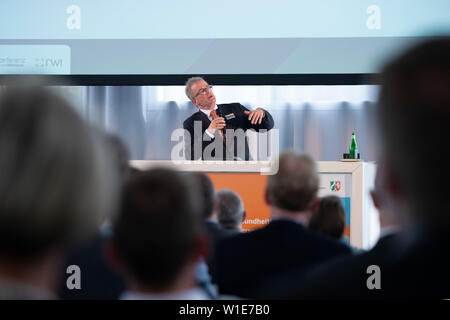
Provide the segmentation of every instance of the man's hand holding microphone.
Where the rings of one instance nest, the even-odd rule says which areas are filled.
[[[208,132],[214,135],[216,130],[222,130],[226,125],[225,119],[222,117],[217,117],[216,119],[212,120],[208,128],[207,127]]]

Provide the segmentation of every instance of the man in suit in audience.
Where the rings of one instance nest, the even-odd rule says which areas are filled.
[[[450,119],[450,38],[429,40],[402,54],[386,66],[382,74],[382,86],[379,97],[378,114],[383,151],[380,160],[379,173],[382,177],[382,204],[389,215],[395,215],[395,220],[401,227],[401,232],[394,236],[384,236],[372,250],[362,255],[333,262],[316,270],[308,276],[307,280],[291,285],[289,294],[280,295],[279,298],[332,299],[363,299],[450,298],[450,257],[447,253],[450,240],[450,203],[445,200],[450,190],[445,174],[448,169],[447,151],[445,147],[450,140],[448,125]]]
[[[129,180],[124,189],[121,211],[114,225],[113,244],[116,260],[121,264],[126,278],[127,290],[120,298],[130,300],[145,300],[149,299],[166,300],[201,300],[211,298],[196,285],[196,272],[198,264],[206,252],[206,240],[199,215],[198,199],[184,177],[172,170],[155,168],[148,171],[137,174]]]
[[[350,254],[350,250],[346,245],[327,237],[312,232],[307,229],[308,222],[312,213],[316,210],[318,203],[317,195],[319,186],[319,178],[315,163],[309,156],[292,152],[284,152],[279,159],[279,169],[277,173],[268,177],[266,192],[266,202],[271,208],[272,221],[264,228],[239,235],[220,241],[217,247],[215,257],[215,270],[220,294],[229,294],[249,298],[257,297],[260,293],[259,288],[269,279],[295,268],[299,269],[297,276],[320,263],[340,255]]]
[[[373,249],[368,252],[361,251],[355,252],[353,257],[342,257],[329,261],[314,269],[312,273],[308,274],[304,277],[295,277],[296,270],[291,271],[288,275],[285,275],[281,278],[273,279],[271,286],[266,286],[260,297],[270,299],[321,298],[322,288],[326,288],[323,298],[338,299],[350,298],[353,299],[360,299],[366,297],[367,286],[365,280],[368,276],[365,270],[360,267],[362,265],[381,265],[398,254],[401,249],[401,243],[399,235],[400,229],[398,219],[396,216],[397,207],[386,191],[389,187],[386,183],[384,165],[379,163],[375,180],[375,189],[370,192],[375,206],[378,210],[379,214],[380,229],[380,237]],[[319,291],[313,293],[311,288],[307,293],[302,292],[310,281],[314,281],[312,286]],[[315,274],[322,274],[323,279],[315,279]],[[319,282],[324,285],[316,288],[314,282]],[[284,279],[291,279],[290,282],[284,281]],[[355,278],[360,278],[356,282]],[[283,283],[280,287],[279,283]]]
[[[210,85],[201,77],[191,77],[186,83],[185,93],[191,101],[199,110],[183,122],[183,126],[186,131],[185,144],[185,155],[187,160],[249,160],[250,156],[247,139],[244,132],[249,129],[259,130],[264,129],[269,130],[273,128],[274,122],[272,117],[269,112],[261,108],[251,111],[238,103],[222,104],[216,105],[216,98]],[[234,135],[226,131],[230,129],[234,130]]]

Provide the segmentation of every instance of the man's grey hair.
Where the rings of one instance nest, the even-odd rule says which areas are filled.
[[[240,226],[242,222],[244,213],[244,206],[242,201],[240,197],[237,193],[232,190],[227,189],[223,189],[216,193],[216,197],[218,204],[218,212],[217,212],[219,224],[225,229],[233,229],[240,230]]]
[[[201,77],[195,76],[197,77],[192,77],[187,80],[185,86],[185,92],[187,96],[191,101],[193,97],[193,95],[191,91],[191,87],[195,82],[202,81],[203,81],[207,82]]]
[[[312,157],[307,154],[298,152],[293,150],[287,150],[282,152],[278,160],[278,172],[274,175],[268,177],[266,189],[272,205],[278,208],[294,212],[306,211],[315,200],[319,189],[319,176],[316,165]]]
[[[4,89],[0,98],[0,256],[14,258],[32,259],[41,255],[53,248],[58,248],[89,236],[99,225],[102,216],[113,211],[117,181],[115,172],[109,162],[110,157],[100,139],[69,105],[66,101],[41,87],[24,87]]]

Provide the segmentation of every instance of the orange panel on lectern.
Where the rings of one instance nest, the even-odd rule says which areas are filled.
[[[270,211],[269,206],[265,203],[264,196],[266,186],[267,176],[256,173],[208,173],[208,175],[212,180],[216,190],[225,189],[231,189],[237,193],[242,199],[247,215],[246,219],[242,225],[243,229],[250,230],[262,227],[269,222],[270,216]]]

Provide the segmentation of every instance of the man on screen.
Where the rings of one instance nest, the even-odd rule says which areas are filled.
[[[199,110],[183,122],[183,126],[186,131],[185,142],[185,155],[187,160],[250,160],[248,144],[245,132],[248,129],[258,130],[263,129],[269,130],[273,128],[274,124],[273,118],[267,111],[260,108],[251,111],[238,103],[224,104],[216,105],[216,98],[210,85],[201,77],[191,77],[186,83],[186,95]]]

